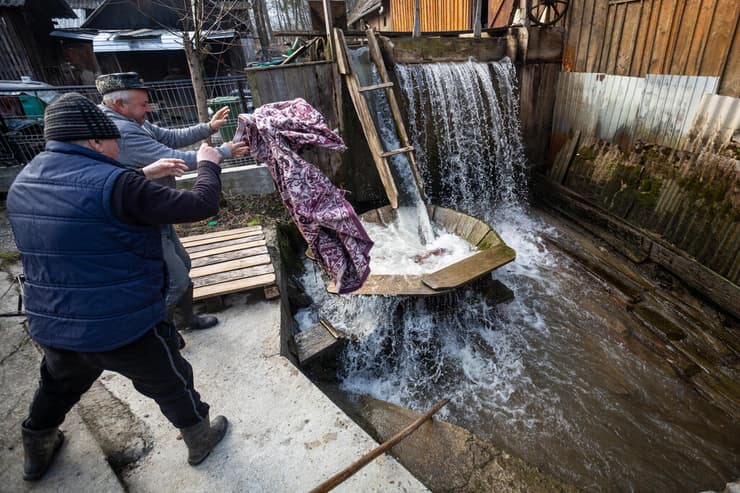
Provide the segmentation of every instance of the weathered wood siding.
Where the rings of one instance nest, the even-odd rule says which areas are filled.
[[[426,32],[465,30],[471,29],[474,6],[474,0],[420,0],[420,16],[421,30]],[[391,7],[391,18],[394,31],[409,32],[413,30],[414,16],[414,0],[393,0]]]
[[[648,74],[682,75],[720,77],[719,94],[740,96],[740,50],[737,32],[740,21],[740,3],[736,0],[571,0],[570,9],[566,17],[566,39],[562,65],[565,71],[590,72],[643,77]]]

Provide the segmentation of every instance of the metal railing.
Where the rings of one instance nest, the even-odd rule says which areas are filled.
[[[79,86],[25,87],[20,81],[17,86],[0,88],[0,166],[8,166],[27,163],[44,148],[43,129],[43,107],[60,95],[69,92],[78,92],[97,104],[102,100],[94,85]],[[199,123],[196,109],[194,92],[191,79],[150,82],[146,84],[153,89],[150,94],[152,105],[152,112],[147,116],[150,122],[166,128],[182,128]],[[205,79],[206,90],[208,99],[227,96],[235,98],[232,107],[232,119],[221,132],[213,135],[212,139],[214,144],[220,144],[223,140],[223,135],[230,139],[236,124],[236,113],[253,112],[252,101],[245,76],[228,76]],[[236,166],[255,163],[252,157],[229,159],[224,166]]]

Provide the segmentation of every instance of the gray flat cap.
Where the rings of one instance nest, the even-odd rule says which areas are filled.
[[[102,95],[115,91],[133,89],[140,89],[149,90],[150,88],[145,85],[137,72],[126,72],[124,73],[119,73],[105,74],[97,77],[95,82],[98,92]]]

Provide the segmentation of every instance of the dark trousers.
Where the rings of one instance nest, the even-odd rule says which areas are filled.
[[[44,354],[40,369],[41,378],[31,406],[29,416],[24,425],[32,429],[40,430],[59,426],[64,420],[66,414],[101,374],[103,370],[114,371],[130,379],[138,392],[156,401],[165,417],[178,429],[196,424],[206,417],[210,406],[203,402],[194,387],[192,367],[181,355],[177,347],[176,336],[171,324],[162,322],[136,341],[115,350],[94,353],[63,350],[42,346]]]

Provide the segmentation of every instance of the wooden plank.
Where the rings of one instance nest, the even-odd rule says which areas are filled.
[[[271,285],[275,283],[276,277],[274,273],[264,275],[241,279],[202,287],[194,289],[193,300],[198,300],[216,296],[228,294]]]
[[[661,1],[650,2],[650,16],[647,24],[645,41],[640,59],[639,72],[639,76],[645,77],[648,72],[651,61],[655,43],[655,39],[657,35],[658,26],[661,8]]]
[[[290,55],[283,60],[279,65],[284,65],[293,62],[296,58],[300,56],[314,44],[320,37],[315,37],[308,42],[297,49]]]
[[[514,250],[505,245],[499,245],[491,249],[478,252],[450,266],[441,269],[433,273],[422,276],[422,282],[427,286],[435,290],[446,289],[453,289],[472,280],[482,276],[514,260],[516,257]]]
[[[193,268],[200,267],[217,263],[260,255],[269,253],[266,246],[259,246],[261,247],[248,248],[248,249],[232,251],[193,259],[191,256],[191,267]]]
[[[264,264],[266,265],[261,265],[250,267],[198,277],[192,279],[194,287],[196,288],[213,285],[235,280],[261,276],[267,274],[274,273],[274,267],[270,264]]]
[[[477,246],[480,242],[492,229],[489,225],[482,221],[478,220],[477,223],[466,240],[473,245]]]
[[[673,48],[670,72],[674,74],[686,75],[686,71],[688,64],[689,53],[692,47],[694,38],[698,27],[697,23],[701,10],[701,6],[702,0],[685,0],[680,24],[678,30],[678,34]]]
[[[265,238],[263,232],[249,232],[245,233],[237,233],[230,235],[225,235],[214,238],[207,238],[185,242],[181,244],[187,249],[204,245],[215,244],[220,242],[238,239],[249,239],[249,241],[259,240]]]
[[[672,24],[671,34],[668,47],[666,53],[666,58],[664,62],[664,73],[669,74],[680,74],[680,72],[674,71],[674,64],[677,46],[680,42],[681,35],[686,36],[686,33],[682,33],[681,29],[687,4],[690,0],[681,0],[678,4],[674,13],[674,18]]]
[[[621,42],[616,54],[617,58],[615,74],[629,76],[631,71],[631,66],[633,62],[635,47],[637,43],[638,31],[638,27],[642,19],[642,15],[643,2],[639,3],[624,5],[625,13],[625,19],[622,29]]]
[[[255,247],[266,246],[266,240],[260,240],[249,243],[237,244],[215,248],[211,250],[205,250],[190,254],[191,259],[197,259],[223,253],[249,249]]]
[[[476,246],[481,250],[490,249],[498,245],[503,244],[503,241],[495,230],[491,229]]]
[[[380,155],[385,158],[390,157],[397,154],[413,152],[415,147],[411,146],[406,146],[408,147],[404,147],[390,151],[388,151],[384,152]]]
[[[229,240],[225,240],[207,244],[195,246],[186,246],[185,248],[188,253],[191,254],[213,249],[235,245],[247,244],[262,240],[264,240],[264,236],[260,237],[249,236],[244,238],[238,238]]]
[[[453,210],[441,207],[437,207],[434,217],[434,222],[440,225],[447,231],[451,233],[455,233],[458,227],[458,223],[461,219],[460,214]]]
[[[405,295],[414,296],[428,296],[441,294],[446,291],[431,289],[423,284],[421,276],[376,275],[370,275],[362,286],[357,290],[348,294],[355,295],[370,295],[401,296]],[[327,291],[334,294],[338,293],[336,287],[332,282],[327,285]]]
[[[684,72],[685,75],[695,76],[699,74],[699,69],[704,55],[704,51],[709,35],[709,30],[716,8],[717,0],[703,0],[697,16],[694,34],[686,61]]]
[[[386,82],[382,83],[368,86],[362,86],[358,89],[360,93],[382,89],[391,87],[395,86],[393,82]]]
[[[647,73],[654,74],[663,74],[663,67],[666,56],[676,4],[677,0],[661,0],[661,8],[657,19],[656,34],[653,43],[649,64],[647,69]]]
[[[338,28],[334,28],[335,45],[337,52],[336,60],[339,73],[343,75],[351,74],[351,72],[346,51],[346,43],[344,39],[344,35],[342,31]]]
[[[579,142],[581,133],[577,130],[574,134],[559,151],[552,169],[551,178],[557,183],[562,184],[564,181],[568,171]]]
[[[269,255],[258,255],[229,261],[216,263],[205,266],[190,269],[190,277],[193,278],[238,269],[259,265],[272,264]]]
[[[717,13],[714,17],[712,24],[709,31],[709,37],[705,49],[705,56],[703,56],[699,75],[710,76],[721,76],[726,63],[729,57],[729,51],[733,42],[734,36],[740,22],[740,3],[735,0],[719,0],[717,6]]]
[[[574,71],[579,72],[585,72],[587,68],[588,52],[590,44],[594,21],[595,2],[592,1],[585,4],[581,13],[580,23],[574,63]],[[581,2],[576,2],[576,4],[581,4]],[[574,23],[577,20],[573,19]]]
[[[341,343],[341,340],[333,336],[321,323],[312,326],[294,335],[294,340],[297,352],[298,359],[300,364],[304,365],[317,358],[331,351]]]
[[[252,226],[246,227],[220,231],[209,233],[187,236],[180,239],[183,244],[190,241],[198,240],[206,238],[211,238],[238,233],[245,233],[258,231],[262,231],[262,226],[256,225],[258,226]]]
[[[594,10],[592,16],[593,22],[590,28],[589,43],[586,55],[587,60],[585,72],[597,72],[600,66],[601,52],[604,42],[607,18],[609,6],[606,0],[594,0]]]

